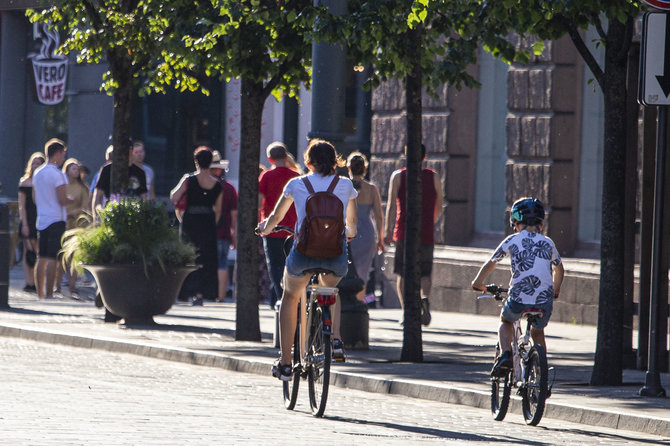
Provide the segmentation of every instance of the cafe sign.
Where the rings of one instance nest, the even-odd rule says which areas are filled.
[[[58,32],[43,23],[34,23],[34,38],[41,40],[40,53],[29,55],[32,59],[32,63],[37,95],[39,102],[45,105],[55,105],[61,103],[64,98],[67,79],[68,60],[66,56],[60,55],[55,53],[60,44],[60,38]]]

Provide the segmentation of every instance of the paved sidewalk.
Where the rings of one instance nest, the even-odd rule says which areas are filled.
[[[79,301],[68,298],[38,302],[37,295],[22,292],[22,273],[15,267],[10,280],[10,310],[0,311],[0,335],[18,337],[46,342],[109,350],[266,375],[270,378],[270,365],[279,354],[273,345],[274,313],[264,304],[260,310],[262,343],[234,341],[235,305],[231,303],[210,303],[201,308],[177,303],[166,315],[154,317],[158,325],[152,327],[132,328],[103,322],[103,312],[88,301]],[[334,385],[376,392],[397,394],[489,409],[489,383],[488,379],[498,323],[495,317],[455,313],[433,312],[432,324],[423,331],[424,363],[399,363],[403,328],[397,323],[401,310],[389,309],[370,310],[370,351],[348,351],[347,363],[334,365],[331,381]],[[546,417],[581,423],[643,432],[670,437],[670,398],[643,398],[636,394],[645,381],[645,372],[632,370],[624,371],[624,385],[620,387],[589,387],[596,332],[595,327],[556,323],[551,323],[547,330],[550,366],[555,368],[556,378],[552,396],[547,402]],[[519,398],[515,398],[508,419],[522,420]],[[670,392],[670,375],[661,374],[663,387]],[[92,288],[82,288],[82,297],[91,297]]]

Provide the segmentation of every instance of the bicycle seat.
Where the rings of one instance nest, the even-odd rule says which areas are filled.
[[[536,308],[527,308],[522,311],[521,316],[523,318],[540,317],[544,316],[545,312],[544,310]]]
[[[338,288],[334,287],[330,287],[318,285],[309,285],[307,289],[311,292],[316,292],[317,294],[328,295],[337,295],[338,293]]]

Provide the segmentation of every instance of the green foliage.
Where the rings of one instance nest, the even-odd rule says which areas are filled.
[[[411,72],[412,60],[419,54],[422,71],[422,81],[429,93],[435,93],[445,81],[458,88],[465,86],[469,88],[480,85],[466,69],[477,62],[477,54],[482,45],[490,50],[493,54],[509,63],[523,58],[525,53],[517,51],[507,39],[509,26],[506,22],[490,21],[487,3],[469,0],[349,0],[349,15],[340,17],[326,17],[320,27],[316,26],[316,32],[328,40],[346,42],[349,56],[355,59],[358,65],[370,65],[375,66],[369,84],[376,86],[390,78],[404,78]],[[410,30],[418,26],[422,27],[422,42],[419,48],[413,47],[407,37]]]
[[[109,94],[129,82],[138,87],[141,95],[152,91],[164,92],[167,86],[172,84],[183,90],[196,90],[199,85],[195,73],[189,67],[179,63],[179,55],[183,46],[175,22],[175,8],[184,1],[140,0],[106,0],[102,3],[85,0],[52,0],[44,10],[28,10],[26,14],[32,22],[51,22],[53,28],[59,31],[64,39],[59,50],[63,54],[76,51],[78,63],[98,64],[107,59],[110,70],[103,75],[102,86]]]
[[[180,20],[191,24],[183,33],[182,41],[184,49],[181,60],[185,61],[208,76],[216,76],[225,81],[238,77],[262,86],[265,97],[272,94],[278,99],[284,95],[297,96],[301,85],[309,86],[311,79],[311,52],[313,37],[313,25],[318,12],[324,10],[305,0],[293,0],[289,2],[278,2],[274,0],[209,0],[182,3],[176,10]],[[172,64],[179,61],[171,58],[168,63]]]
[[[63,241],[64,260],[70,260],[74,265],[87,264],[93,265],[112,264],[143,264],[145,268],[156,266],[163,267],[167,265],[180,266],[195,263],[195,248],[181,240],[175,230],[170,226],[167,211],[162,203],[132,199],[125,199],[118,202],[110,202],[102,212],[100,225],[73,229],[66,232]]]

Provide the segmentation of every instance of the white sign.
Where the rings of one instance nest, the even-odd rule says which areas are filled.
[[[34,23],[34,39],[41,39],[41,46],[40,53],[31,55],[34,76],[36,85],[36,89],[39,102],[46,105],[55,105],[61,103],[65,96],[65,90],[67,79],[67,73],[68,61],[67,57],[54,53],[60,44],[60,40],[58,32],[50,28],[48,24]]]
[[[645,13],[643,21],[642,43],[638,100],[641,104],[651,106],[663,106],[670,105],[670,26],[668,22],[670,14],[662,13]]]

